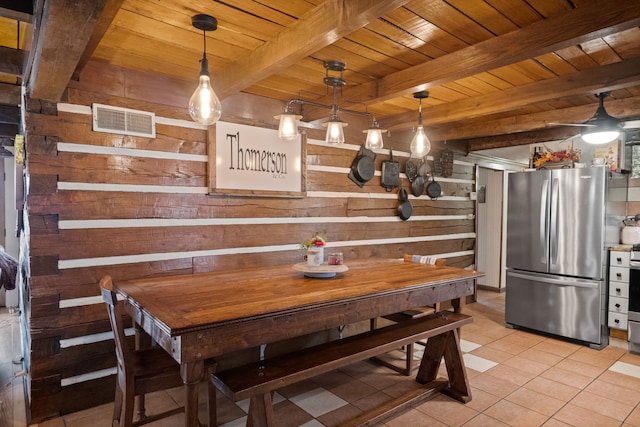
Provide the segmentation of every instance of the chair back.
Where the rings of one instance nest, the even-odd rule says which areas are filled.
[[[117,300],[117,296],[115,291],[113,291],[113,286],[111,277],[107,275],[100,280],[100,286],[103,299],[106,304],[109,319],[114,336],[116,353],[118,366],[118,371],[124,374],[126,372],[127,360],[131,360],[130,354],[131,350],[125,340],[124,324],[123,323],[121,310]]]

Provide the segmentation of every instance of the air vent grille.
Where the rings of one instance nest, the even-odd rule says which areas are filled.
[[[93,104],[93,131],[115,133],[155,138],[155,116],[153,113],[99,104]]]

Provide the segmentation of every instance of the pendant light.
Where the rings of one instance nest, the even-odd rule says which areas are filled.
[[[620,121],[607,113],[604,107],[604,98],[608,96],[610,92],[605,92],[595,95],[599,100],[599,106],[594,116],[585,123],[582,131],[581,132],[582,139],[586,142],[592,144],[604,144],[612,141],[619,137],[620,133]]]
[[[340,144],[345,142],[344,132],[343,128],[349,124],[339,117],[338,112],[362,115],[370,117],[373,122],[371,128],[362,131],[367,134],[365,142],[366,147],[372,149],[380,149],[383,145],[382,133],[386,132],[386,129],[381,129],[374,116],[366,111],[364,112],[341,108],[337,103],[337,88],[345,86],[346,83],[343,77],[343,73],[346,68],[345,64],[339,61],[333,60],[323,62],[326,72],[325,77],[323,81],[325,85],[332,88],[333,99],[333,103],[330,105],[321,104],[316,102],[303,100],[299,98],[289,100],[281,114],[273,117],[279,120],[278,134],[281,139],[288,140],[293,140],[297,138],[299,134],[298,127],[298,121],[302,118],[302,114],[296,114],[293,109],[293,104],[308,105],[314,107],[330,109],[331,113],[330,117],[322,126],[327,128],[325,138],[325,143],[336,144]]]
[[[419,110],[418,124],[416,131],[410,144],[410,150],[412,154],[417,157],[423,157],[427,155],[431,148],[431,143],[424,130],[422,114],[422,99],[428,98],[429,94],[427,91],[421,91],[413,94],[413,98],[420,99]]]
[[[206,31],[213,31],[217,29],[217,21],[214,17],[203,14],[197,14],[192,17],[192,25],[196,28],[203,31],[203,38],[204,42],[203,51],[203,57],[200,61],[201,67],[199,79],[199,85],[191,97],[188,106],[189,114],[193,120],[204,125],[212,125],[220,118],[222,109],[220,101],[212,88],[208,68],[208,61],[206,57]]]
[[[362,131],[367,134],[365,142],[365,147],[371,150],[382,149],[383,147],[383,142],[382,133],[384,133],[388,130],[384,129],[381,129],[377,121],[374,118],[372,126],[368,129]]]

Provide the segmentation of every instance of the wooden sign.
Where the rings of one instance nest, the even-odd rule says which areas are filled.
[[[212,174],[210,189],[212,193],[230,195],[254,195],[278,197],[300,197],[304,195],[305,187],[306,150],[304,150],[303,137],[290,141],[280,140],[277,130],[225,122],[218,122],[215,127],[215,150],[209,155],[210,167]]]

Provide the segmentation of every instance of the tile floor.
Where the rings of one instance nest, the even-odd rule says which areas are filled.
[[[439,394],[378,426],[544,426],[548,427],[571,426],[640,426],[640,356],[628,354],[625,342],[615,342],[601,351],[539,335],[504,327],[504,295],[480,290],[478,302],[465,306],[465,312],[474,315],[474,323],[462,328],[461,342],[474,400],[464,405]],[[276,395],[275,414],[279,426],[333,426],[416,386],[411,379],[365,360],[348,367],[281,390]],[[108,404],[41,423],[38,427],[64,427],[109,426],[112,405]],[[219,424],[228,427],[245,425],[247,402],[235,404],[218,395]],[[181,389],[174,389],[149,398],[148,409],[178,404],[182,401]],[[178,426],[182,424],[183,414],[153,423],[149,426]],[[203,421],[206,408],[202,403],[200,410]],[[401,359],[403,353],[399,351],[394,355]],[[203,386],[202,402],[205,397]]]

